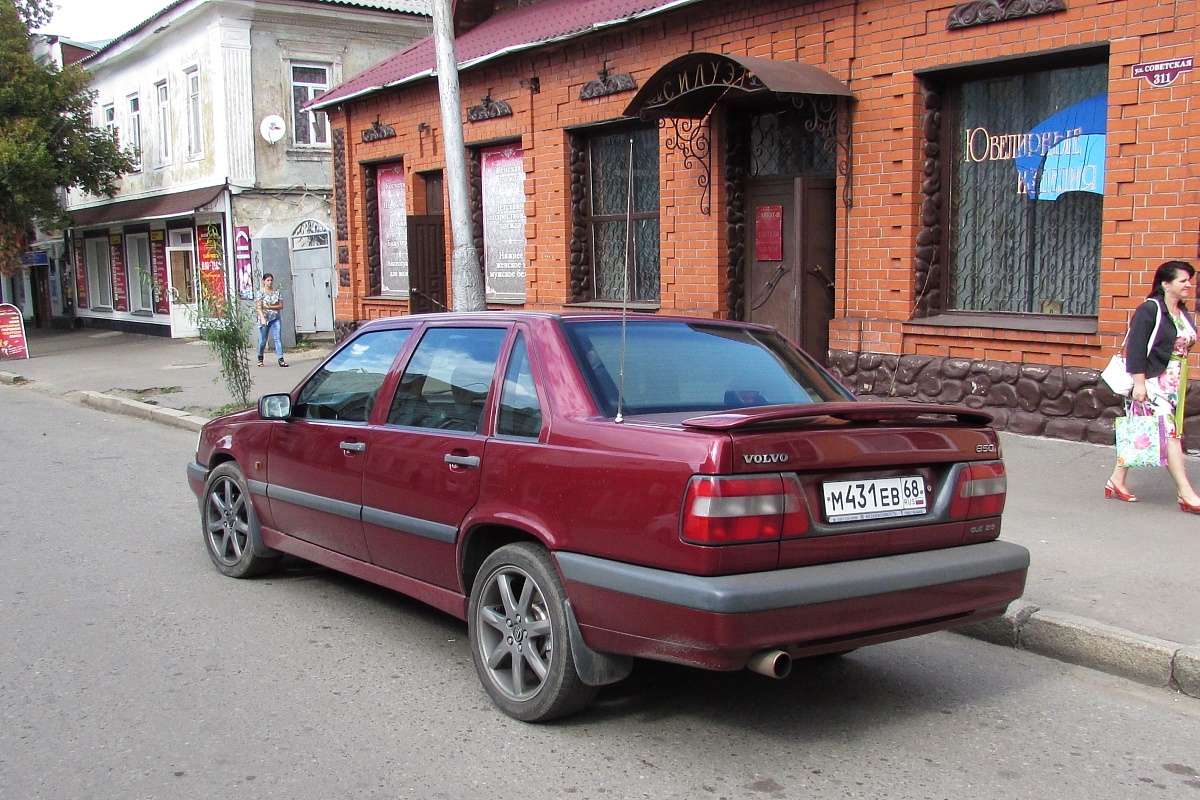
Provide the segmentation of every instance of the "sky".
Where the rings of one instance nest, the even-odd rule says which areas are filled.
[[[115,38],[171,4],[175,0],[53,0],[58,7],[49,23],[37,31],[83,42],[89,42]]]

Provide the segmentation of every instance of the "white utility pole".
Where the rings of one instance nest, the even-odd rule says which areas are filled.
[[[478,252],[474,246],[470,215],[470,206],[461,110],[460,91],[456,59],[451,0],[432,0],[434,38],[446,167],[446,182],[450,210],[453,246],[452,265],[452,308],[457,311],[472,311],[485,310],[482,275]]]

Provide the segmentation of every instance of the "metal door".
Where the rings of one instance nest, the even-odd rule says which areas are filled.
[[[317,220],[305,220],[294,231],[291,237],[293,295],[296,332],[303,333],[333,332],[333,299],[334,273],[330,229]]]
[[[819,361],[825,363],[828,357],[828,328],[834,312],[835,271],[834,266],[835,181],[829,178],[788,176],[750,179],[747,186],[748,225],[746,241],[745,307],[747,320],[773,326]]]

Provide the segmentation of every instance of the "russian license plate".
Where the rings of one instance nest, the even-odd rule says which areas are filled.
[[[822,485],[826,518],[830,523],[925,514],[927,510],[926,492],[923,479],[917,476],[900,477],[850,481],[827,482]]]

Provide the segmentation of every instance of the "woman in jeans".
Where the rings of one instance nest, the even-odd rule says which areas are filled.
[[[281,323],[280,312],[284,305],[280,292],[274,289],[273,277],[272,273],[264,273],[261,288],[257,295],[255,306],[259,321],[258,367],[264,366],[264,352],[269,332],[272,336],[279,367],[289,367],[284,358],[281,337]]]

